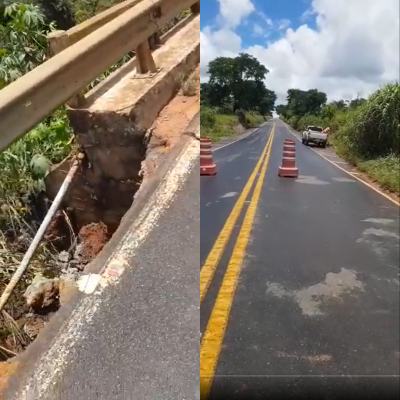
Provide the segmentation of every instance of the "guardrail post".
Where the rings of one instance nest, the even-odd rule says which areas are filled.
[[[194,4],[191,6],[191,10],[193,14],[200,14],[200,1],[198,1],[198,2]]]
[[[58,54],[70,46],[69,37],[66,31],[61,30],[57,30],[52,32],[47,35],[47,41],[49,46],[50,54],[52,57]],[[76,108],[84,106],[86,102],[86,98],[82,92],[78,92],[77,94],[70,99],[67,103],[71,108]]]
[[[138,73],[143,74],[147,73],[148,72],[155,73],[157,72],[157,68],[154,61],[149,45],[148,41],[145,41],[138,46],[135,51],[137,60],[137,69]]]
[[[161,39],[159,34],[160,33],[156,32],[154,34],[149,37],[148,41],[150,49],[150,50],[154,50],[158,48],[162,43],[161,44]]]

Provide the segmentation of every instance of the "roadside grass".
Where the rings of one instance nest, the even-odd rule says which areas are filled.
[[[371,160],[357,162],[357,166],[360,171],[365,173],[369,176],[382,187],[382,188],[391,192],[399,194],[400,192],[400,158],[393,155],[389,156]]]
[[[238,120],[235,115],[217,114],[215,116],[215,123],[212,127],[208,127],[201,124],[201,135],[210,137],[213,142],[216,142],[222,139],[222,138],[232,136],[236,134],[234,127],[238,124]]]
[[[337,154],[345,160],[356,167],[360,172],[364,173],[383,189],[398,195],[400,194],[400,157],[393,154],[387,156],[368,159],[360,158],[351,153],[345,145],[332,138],[331,142]]]
[[[257,113],[253,112],[247,112],[245,113],[246,121],[250,126],[250,128],[255,128],[262,124],[264,121],[265,123],[265,118],[261,115]]]
[[[217,142],[223,138],[233,136],[237,134],[237,128],[240,124],[238,116],[233,114],[222,113],[217,109],[201,106],[200,112],[201,124],[201,135],[210,137],[213,142]],[[245,113],[246,124],[251,128],[257,127],[266,120],[264,117],[256,113],[250,112]]]

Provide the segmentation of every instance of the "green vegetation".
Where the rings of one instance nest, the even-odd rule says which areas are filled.
[[[45,120],[6,150],[0,153],[0,167],[2,172],[0,180],[0,232],[12,232],[12,236],[16,237],[27,229],[28,221],[31,221],[32,203],[32,198],[43,189],[42,179],[51,165],[60,161],[71,152],[71,131],[68,125],[64,109],[60,109]],[[0,19],[0,88],[5,87],[46,60],[46,33],[55,28],[54,22],[48,23],[39,6],[34,4],[13,3],[3,8],[3,13]]]
[[[209,81],[201,84],[201,121],[202,135],[211,137],[215,141],[225,137],[233,135],[241,130],[256,127],[266,120],[271,115],[276,99],[276,94],[266,88],[264,82],[265,76],[269,72],[257,59],[247,54],[243,53],[234,58],[219,57],[209,63],[208,69]]]
[[[276,110],[281,117],[295,129],[300,130],[311,124],[331,128],[329,140],[339,154],[379,184],[382,188],[398,194],[400,193],[400,170],[399,166],[400,158],[400,83],[390,83],[374,92],[368,99],[356,99],[350,102],[339,101],[327,103],[325,94],[314,89],[306,92],[295,89],[289,89],[287,97],[287,105],[277,105]]]

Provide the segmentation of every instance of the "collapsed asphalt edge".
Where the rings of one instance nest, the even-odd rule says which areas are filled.
[[[42,330],[36,340],[26,349],[24,353],[16,357],[11,361],[18,364],[18,370],[15,376],[9,378],[8,386],[3,391],[4,398],[10,399],[39,400],[43,393],[38,393],[32,383],[40,382],[47,379],[46,370],[51,369],[61,371],[61,367],[57,365],[49,365],[49,369],[45,368],[52,355],[50,355],[60,344],[71,347],[74,343],[64,341],[60,336],[63,331],[72,327],[77,331],[81,327],[90,322],[94,315],[101,297],[102,291],[97,291],[93,296],[89,296],[73,286],[68,294],[68,299]],[[196,141],[193,137],[198,134],[200,123],[200,117],[198,112],[188,125],[178,142],[164,158],[153,176],[145,182],[138,192],[132,205],[122,220],[120,226],[95,260],[92,261],[85,272],[89,274],[102,274],[106,269],[107,264],[120,251],[126,236],[128,236],[133,225],[149,204],[152,198],[157,199],[157,192],[174,172],[177,161],[187,148]],[[189,162],[193,165],[184,165],[186,172],[180,186],[186,181],[196,161],[195,157]],[[65,350],[64,354],[54,353],[60,358],[65,359],[69,351]],[[77,320],[77,315],[84,315],[84,320]],[[165,204],[162,212],[168,208],[169,204]],[[197,157],[199,156],[199,145],[196,149]],[[175,196],[173,192],[170,204]],[[79,341],[79,334],[74,341]],[[153,229],[157,226],[153,224]]]

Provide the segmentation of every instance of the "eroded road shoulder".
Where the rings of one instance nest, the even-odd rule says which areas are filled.
[[[153,191],[149,182],[149,198],[142,204],[135,202],[139,215],[133,210],[133,221],[125,220],[129,228],[117,241],[119,245],[112,249],[106,258],[98,261],[107,265],[114,261],[125,261],[123,276],[101,282],[91,294],[81,294],[65,321],[59,321],[57,333],[49,342],[41,344],[50,347],[38,357],[34,355],[35,348],[29,349],[25,358],[34,360],[10,380],[10,384],[3,397],[9,399],[90,399],[99,398],[124,400],[129,398],[154,399],[198,398],[198,329],[199,323],[198,300],[198,273],[195,267],[199,258],[199,200],[198,196],[199,178],[199,142],[187,136],[184,148],[164,166],[165,170],[159,179],[162,183],[154,181],[157,190]],[[41,343],[40,338],[36,345],[36,351]]]

